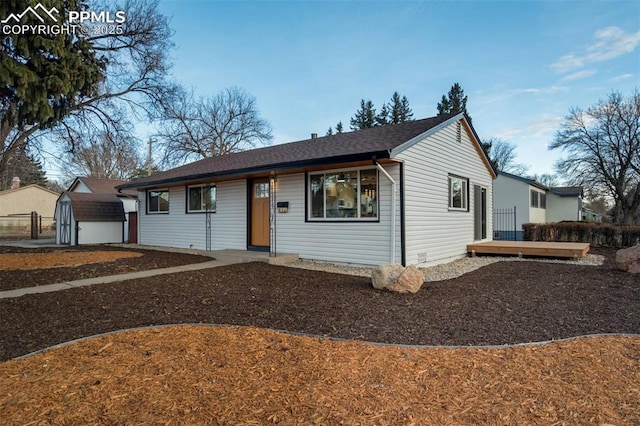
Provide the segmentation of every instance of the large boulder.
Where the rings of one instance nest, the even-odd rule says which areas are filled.
[[[384,289],[395,292],[404,293],[416,293],[421,287],[424,282],[424,273],[412,265],[405,268],[401,265],[397,264],[389,264],[387,265],[381,265],[373,269],[372,274],[372,284],[375,289]]]
[[[625,271],[632,273],[640,273],[640,244],[629,248],[618,250],[616,256],[616,262],[619,269]]]

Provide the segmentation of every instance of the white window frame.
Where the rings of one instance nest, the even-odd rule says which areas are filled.
[[[456,211],[469,212],[469,179],[458,175],[448,174],[448,209],[451,211]],[[461,182],[462,191],[461,202],[461,207],[454,207],[454,195],[453,186],[455,180]]]
[[[146,193],[146,214],[169,214],[170,206],[170,192],[168,188],[155,188],[153,189],[148,189]],[[158,210],[151,210],[150,208],[151,202],[150,204],[151,193],[158,193],[158,198],[160,198],[159,193],[166,192],[167,194],[167,210],[159,210],[160,206],[160,202],[158,199]]]
[[[350,168],[337,169],[315,172],[308,172],[306,182],[308,194],[307,205],[307,211],[306,220],[309,222],[380,222],[380,195],[379,174],[377,168],[373,167],[354,167]],[[341,173],[355,172],[357,173],[357,181],[356,200],[357,210],[356,217],[347,217],[343,218],[337,217],[326,217],[327,211],[326,186],[326,175]],[[361,171],[375,170],[376,174],[376,187],[375,191],[376,213],[376,217],[361,217]],[[312,212],[312,193],[311,184],[312,176],[317,176],[320,175],[324,176],[322,189],[323,199],[323,213],[324,217],[315,217],[311,216]]]
[[[209,184],[203,184],[191,185],[187,186],[186,199],[186,211],[188,214],[195,213],[206,213],[207,211],[206,209],[202,208],[204,204],[202,198],[204,193],[204,189],[210,187],[214,192],[214,203],[213,208],[209,211],[212,213],[216,213],[217,201],[217,189],[216,184],[213,183]],[[201,199],[200,203],[201,209],[196,210],[190,208],[190,192],[192,188],[201,188]]]

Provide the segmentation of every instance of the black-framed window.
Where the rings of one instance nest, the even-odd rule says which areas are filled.
[[[153,190],[147,190],[147,207],[146,211],[148,214],[169,213],[169,189],[155,189]]]
[[[448,206],[450,210],[468,211],[468,203],[469,195],[468,197],[469,179],[454,175],[448,175],[449,197]]]
[[[216,213],[217,190],[215,185],[207,184],[203,184],[201,185],[193,185],[187,187],[187,213],[201,213],[209,211]]]
[[[530,197],[530,205],[533,209],[534,208],[546,209],[546,199],[547,201],[546,193],[538,191],[531,189],[530,192],[531,196]]]
[[[366,168],[364,169],[347,169],[315,173],[309,173],[308,178],[308,220],[314,221],[331,220],[348,220],[369,221],[378,220],[379,209],[378,196],[378,171],[374,168]]]

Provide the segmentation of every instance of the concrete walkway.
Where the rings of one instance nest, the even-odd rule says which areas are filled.
[[[273,264],[283,264],[297,260],[297,255],[284,254],[274,258],[269,258],[268,253],[252,252],[247,252],[239,250],[222,250],[209,252],[206,254],[215,258],[215,260],[200,263],[157,269],[114,275],[91,278],[47,285],[36,286],[5,291],[0,291],[0,299],[13,298],[31,294],[53,292],[73,288],[150,277],[159,275],[200,270],[233,264],[257,261],[262,262],[267,262]]]

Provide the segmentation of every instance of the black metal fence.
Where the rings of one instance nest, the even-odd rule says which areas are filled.
[[[493,210],[493,240],[500,240],[515,241],[519,239],[518,236],[521,234],[516,227],[516,207],[511,208],[502,208]]]

